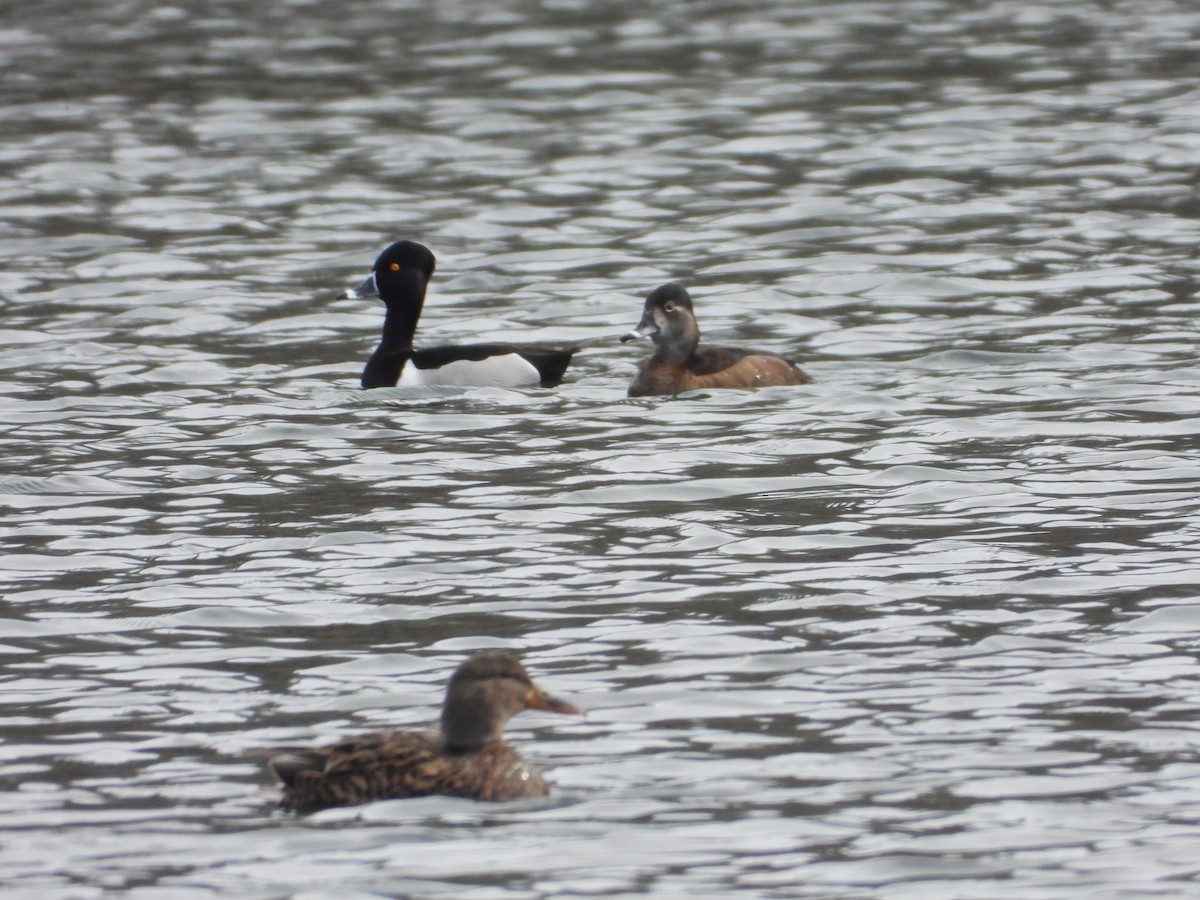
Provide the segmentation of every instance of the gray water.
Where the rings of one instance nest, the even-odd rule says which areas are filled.
[[[1194,290],[1200,234],[1200,11],[1188,0],[1120,2],[605,2],[112,2],[95,7],[44,0],[7,7],[0,24],[0,576],[3,580],[0,885],[7,897],[360,897],[551,898],[587,896],[1012,898],[1195,896],[1200,889],[1200,406]],[[645,292],[672,278],[690,286],[707,340],[792,354],[816,379],[814,385],[632,401],[624,393],[645,346],[604,343],[582,352],[558,390],[357,390],[358,375],[379,334],[381,307],[335,297],[363,277],[380,248],[402,236],[429,244],[440,261],[419,333],[426,342],[497,339],[567,342],[612,336],[636,324]],[[548,800],[490,806],[436,797],[293,818],[277,812],[261,749],[432,721],[448,674],[473,648],[513,647],[545,687],[588,708],[583,718],[523,714],[509,734],[555,786]]]

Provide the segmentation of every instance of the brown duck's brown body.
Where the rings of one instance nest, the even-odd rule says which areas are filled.
[[[719,347],[700,347],[684,362],[673,361],[656,353],[643,363],[628,392],[629,396],[637,397],[679,393],[684,391],[708,388],[735,388],[742,389],[781,385],[796,385],[809,383],[813,380],[792,362],[782,358],[758,352]]]
[[[271,759],[271,767],[286,785],[281,806],[303,813],[336,806],[356,805],[377,800],[443,795],[486,801],[501,801],[549,794],[544,779],[509,745],[499,740],[468,751],[448,751],[439,733],[383,733],[361,736],[323,748],[286,753]]]
[[[750,389],[769,386],[806,384],[812,379],[791,361],[762,351],[721,347],[700,347],[700,332],[695,319],[691,298],[680,283],[668,283],[654,290],[646,298],[642,317],[636,329],[622,340],[651,337],[654,343],[654,353],[641,367],[627,393],[634,397],[673,394],[689,390],[712,388]]]
[[[549,789],[539,773],[502,739],[505,724],[511,716],[527,708],[562,713],[579,713],[578,709],[537,689],[519,661],[509,652],[492,650],[475,653],[455,671],[448,685],[439,732],[385,732],[351,738],[322,748],[282,750],[270,758],[269,765],[285,786],[281,806],[303,813],[334,806],[355,805],[377,800],[446,795],[486,801],[498,801],[546,795]]]

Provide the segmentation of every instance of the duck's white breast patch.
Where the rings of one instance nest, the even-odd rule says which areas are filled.
[[[487,386],[510,387],[540,383],[540,375],[533,365],[517,354],[511,353],[477,360],[457,360],[433,369],[418,369],[411,361],[407,362],[401,372],[397,385],[401,387],[438,385],[463,386]]]

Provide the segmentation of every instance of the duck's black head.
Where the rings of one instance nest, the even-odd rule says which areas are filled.
[[[424,281],[429,281],[435,269],[435,258],[431,251],[423,245],[412,241],[401,241],[393,244],[382,252],[374,264],[373,271],[378,279],[384,279],[407,272],[419,273]]]
[[[342,296],[354,299],[373,296],[379,297],[390,306],[394,303],[416,306],[418,313],[424,298],[425,289],[435,269],[435,258],[429,249],[418,243],[410,241],[400,241],[386,248],[377,259],[370,275],[356,288],[347,292]]]
[[[623,341],[649,337],[654,341],[656,352],[671,358],[687,359],[699,343],[699,331],[695,320],[692,301],[688,293],[681,284],[673,282],[658,287],[646,297],[642,318],[635,329],[622,337]]]

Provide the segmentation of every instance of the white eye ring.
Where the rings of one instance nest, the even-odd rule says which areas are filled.
[[[664,311],[669,312],[667,313],[674,311],[675,305],[673,301],[669,301],[663,307]]]

